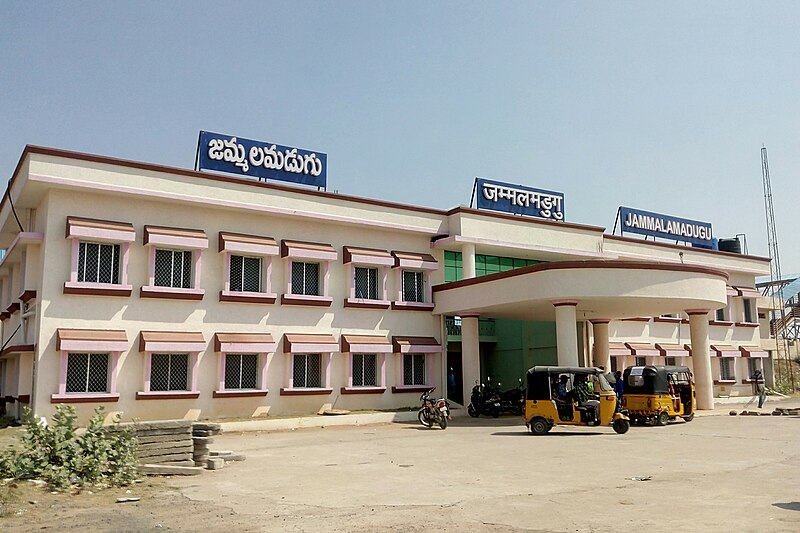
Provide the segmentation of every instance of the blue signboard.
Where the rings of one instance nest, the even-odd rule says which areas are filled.
[[[477,209],[485,209],[560,221],[564,221],[564,197],[563,193],[549,191],[495,181],[476,177]]]
[[[667,239],[683,241],[706,247],[712,247],[712,227],[710,223],[702,222],[665,215],[624,207],[620,207],[619,211],[620,215],[621,228],[623,232],[634,233]]]
[[[322,187],[326,187],[327,155],[322,153],[214,133],[201,131],[199,141],[199,169],[234,173],[262,179],[273,179]]]

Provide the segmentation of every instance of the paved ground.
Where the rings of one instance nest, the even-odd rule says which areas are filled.
[[[218,438],[214,447],[246,453],[247,460],[197,478],[173,479],[172,484],[194,503],[205,502],[216,509],[229,509],[239,530],[292,531],[645,531],[800,531],[800,417],[729,417],[727,406],[711,416],[698,417],[692,423],[677,422],[665,427],[635,427],[627,435],[616,435],[610,428],[588,429],[556,428],[547,436],[530,436],[518,419],[456,419],[446,431],[410,424],[312,429],[266,433],[228,434]],[[653,476],[651,481],[632,481],[635,476]]]

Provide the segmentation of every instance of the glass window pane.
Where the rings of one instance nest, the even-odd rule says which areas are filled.
[[[352,371],[353,375],[353,386],[364,386],[364,358],[363,354],[352,354],[353,362],[353,367]]]
[[[107,392],[108,362],[108,354],[89,354],[89,361],[87,387],[87,392],[98,393]]]
[[[169,390],[188,390],[188,354],[170,354],[170,363]]]
[[[243,283],[242,283],[244,291],[255,292],[261,292],[261,258],[249,257],[245,257],[243,260]]]
[[[230,290],[238,292],[242,291],[243,281],[242,277],[243,267],[243,263],[244,257],[233,254],[230,258]]]
[[[86,392],[86,381],[88,370],[88,364],[89,354],[85,353],[69,353],[67,362],[66,393],[81,393]]]
[[[79,242],[78,271],[78,281],[81,282],[86,281],[85,276],[86,249],[87,243],[83,242]]]
[[[240,354],[226,354],[225,367],[225,389],[237,389],[241,388],[241,383],[240,379],[241,373],[241,364],[242,362]]]
[[[182,283],[177,286],[184,288],[192,288],[192,251],[185,251],[181,253],[183,257],[182,272]]]
[[[87,243],[86,247],[85,281],[90,282],[98,282],[98,273],[99,251],[99,245],[95,243]]]
[[[306,354],[295,354],[293,357],[293,387],[298,388],[302,388],[306,387]]]
[[[291,276],[292,282],[292,294],[305,294],[305,268],[306,264],[302,262],[292,261],[292,268]]]
[[[156,249],[155,256],[155,263],[154,282],[155,286],[169,287],[172,286],[172,268],[173,254],[171,250]]]
[[[258,388],[258,354],[243,354],[241,357],[241,389],[254,389]]]

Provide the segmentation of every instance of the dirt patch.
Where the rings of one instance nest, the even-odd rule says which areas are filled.
[[[54,493],[28,481],[14,482],[0,487],[0,518],[3,530],[20,532],[77,530],[105,532],[174,531],[186,531],[202,529],[213,531],[231,530],[236,531],[255,531],[259,528],[245,517],[238,516],[229,508],[206,502],[192,501],[185,497],[176,489],[170,486],[170,478],[150,478],[142,483],[126,488],[61,492]],[[139,502],[115,503],[117,498],[126,498],[141,497]]]

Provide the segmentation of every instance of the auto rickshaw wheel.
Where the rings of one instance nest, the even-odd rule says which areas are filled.
[[[687,416],[683,417],[683,418],[686,422],[690,422],[692,421],[694,417],[694,413],[692,413]]]
[[[661,426],[665,426],[668,424],[669,420],[669,416],[667,412],[663,411],[657,415],[657,425]]]
[[[614,431],[618,434],[625,434],[630,428],[630,422],[627,420],[621,418],[614,421],[612,425]]]
[[[550,429],[550,425],[547,420],[541,417],[535,417],[530,422],[530,430],[532,434],[537,435],[542,435],[547,433]]]

